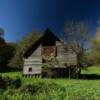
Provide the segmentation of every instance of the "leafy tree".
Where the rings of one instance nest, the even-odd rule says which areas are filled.
[[[15,49],[12,45],[12,43],[6,43],[4,39],[3,40],[4,30],[0,28],[0,70],[1,72],[7,70],[8,70],[8,69],[7,65],[9,60],[14,54]]]
[[[98,28],[98,29],[95,36],[91,41],[91,49],[87,55],[88,62],[92,64],[100,64],[100,28]]]
[[[7,70],[7,66],[8,62],[10,59],[14,54],[15,49],[10,45],[12,44],[5,44],[1,46],[0,47],[0,67],[1,71],[6,70]]]

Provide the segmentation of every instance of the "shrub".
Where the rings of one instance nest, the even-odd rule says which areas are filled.
[[[21,79],[18,77],[17,77],[14,79],[10,78],[7,76],[5,77],[0,77],[0,89],[12,88],[15,89],[19,88],[21,85]]]
[[[0,76],[0,89],[5,89],[6,87],[6,83],[4,79],[3,80],[2,76]]]
[[[19,88],[21,85],[21,79],[18,77],[14,78],[16,79],[11,80],[11,85],[8,86],[11,86],[13,88]]]

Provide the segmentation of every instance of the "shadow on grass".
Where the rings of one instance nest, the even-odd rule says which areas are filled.
[[[21,72],[23,70],[21,69],[16,69],[18,68],[14,69],[16,68],[11,68],[7,67],[6,69],[0,69],[0,73],[4,73],[11,72]]]
[[[83,79],[92,80],[100,80],[100,75],[96,74],[81,74],[79,77],[79,79]]]

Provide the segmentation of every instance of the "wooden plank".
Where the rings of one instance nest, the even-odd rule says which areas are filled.
[[[41,65],[37,65],[39,66],[35,65],[33,66],[24,66],[23,70],[23,74],[41,74]],[[32,71],[30,72],[29,73],[29,68],[32,68]]]

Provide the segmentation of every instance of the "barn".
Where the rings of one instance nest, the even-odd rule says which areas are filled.
[[[58,77],[63,75],[64,73],[65,77],[69,72],[68,73],[67,69],[69,66],[73,66],[74,70],[76,65],[77,67],[77,56],[75,52],[70,48],[70,47],[69,45],[66,49],[65,46],[63,45],[65,45],[63,41],[54,34],[51,30],[47,28],[43,33],[43,35],[28,48],[24,54],[24,60],[23,75],[30,75],[28,76],[35,75],[41,75],[43,77],[48,76],[53,77],[57,76]]]

